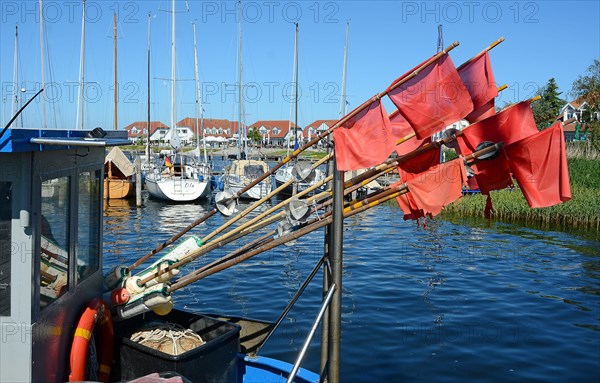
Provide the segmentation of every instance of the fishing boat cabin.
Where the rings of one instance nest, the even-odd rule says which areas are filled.
[[[173,370],[180,382],[282,382],[292,369],[290,364],[268,358],[246,355],[253,346],[240,340],[240,330],[243,337],[250,339],[243,327],[244,320],[239,318],[233,323],[214,318],[174,310],[159,318],[152,311],[115,324],[113,333],[111,310],[105,302],[111,303],[105,292],[102,262],[102,232],[105,152],[107,147],[128,144],[126,132],[37,130],[29,129],[4,129],[0,136],[0,382],[128,381],[156,373],[164,377]],[[183,325],[204,338],[205,344],[178,356],[173,356],[151,350],[130,340],[130,333],[158,319]],[[293,382],[317,382],[318,375],[301,369]],[[259,328],[264,337],[270,327],[253,321],[250,327]],[[99,363],[94,376],[89,374],[93,358]],[[88,344],[96,344],[97,358],[89,351]]]
[[[94,298],[102,295],[102,194],[105,147],[127,143],[126,132],[99,132],[95,135],[85,131],[47,131],[23,129],[7,129],[0,139],[0,333],[0,382],[55,382],[68,380],[68,361],[74,330],[84,307]]]

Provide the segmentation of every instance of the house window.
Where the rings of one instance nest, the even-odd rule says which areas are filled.
[[[135,127],[134,126],[131,130],[131,134],[135,135],[138,134],[138,129]]]
[[[148,131],[147,128],[144,128],[143,130],[143,134],[147,134]]]
[[[213,134],[217,134],[217,129],[214,127],[213,126],[211,134],[212,133]]]
[[[223,134],[223,129],[221,128],[218,129],[218,134]]]
[[[69,176],[42,181],[41,222],[41,231],[40,282],[40,304],[42,309],[64,294],[68,290],[69,282],[68,278],[69,270],[69,204]]]
[[[281,130],[277,128],[273,128],[272,130],[273,134],[278,135],[281,131]]]
[[[231,134],[231,129],[229,128],[226,129],[226,134],[229,135]]]
[[[11,316],[11,304],[10,300],[11,290],[11,237],[12,197],[12,182],[0,182],[0,316]]]

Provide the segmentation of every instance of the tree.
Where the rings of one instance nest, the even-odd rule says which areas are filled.
[[[599,119],[600,115],[600,60],[595,59],[591,65],[587,68],[586,75],[580,76],[573,82],[571,93],[574,97],[579,98],[587,103],[588,107],[585,111],[581,122],[585,124],[589,133],[588,136],[591,140],[592,145],[596,147],[600,151],[600,123]]]
[[[255,127],[252,127],[248,129],[247,136],[251,141],[257,144],[258,144],[261,142],[262,138],[259,130]]]
[[[558,91],[558,86],[554,78],[550,78],[545,86],[540,89],[540,93],[541,99],[532,104],[532,108],[536,124],[538,130],[542,130],[552,125],[559,113],[561,108],[566,102],[559,97],[562,93]]]

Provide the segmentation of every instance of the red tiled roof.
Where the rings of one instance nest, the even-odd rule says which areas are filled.
[[[306,126],[303,131],[303,137],[307,138],[308,136],[309,129],[312,128],[315,130],[320,126],[323,124],[327,125],[329,127],[333,126],[338,120],[317,120],[312,123]]]
[[[238,126],[238,122],[231,121],[226,119],[209,119],[205,118],[203,121],[205,129],[219,128],[223,129],[223,133],[208,133],[205,135],[210,136],[231,137],[237,134]],[[201,120],[197,118],[197,126],[195,118],[185,118],[178,122],[177,121],[177,126],[182,127],[189,127],[196,134],[196,126],[201,127]],[[230,134],[225,133],[227,129],[230,129]]]
[[[564,133],[565,132],[575,132],[576,130],[577,121],[575,121],[563,126]],[[585,123],[580,125],[580,132],[584,132],[586,128],[586,124]]]
[[[263,121],[256,121],[255,123],[248,125],[248,128],[253,127],[257,128],[264,127],[270,132],[270,139],[279,138],[284,138],[289,131],[290,125],[294,128],[301,128],[288,120],[265,120]],[[277,134],[273,133],[273,128],[277,128],[280,132]]]
[[[585,102],[582,97],[577,98],[577,99],[570,102],[569,102],[575,109],[579,109]]]
[[[148,121],[137,121],[128,125],[124,128],[128,133],[128,137],[135,138],[146,135],[142,132],[148,127]],[[169,127],[165,124],[160,121],[150,121],[150,135],[152,135],[156,130],[160,128],[169,129]],[[131,131],[135,126],[138,130],[138,132],[134,134]]]

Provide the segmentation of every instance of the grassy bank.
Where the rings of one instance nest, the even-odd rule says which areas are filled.
[[[537,209],[529,208],[524,197],[518,188],[511,190],[503,190],[491,193],[495,212],[492,213],[492,219],[509,222],[515,222],[547,226],[559,226],[564,228],[600,230],[600,159],[570,158],[568,161],[572,195],[572,200],[562,204],[547,208]],[[480,195],[469,195],[446,207],[443,213],[444,218],[469,217],[483,217],[483,211],[485,206],[486,196]]]

